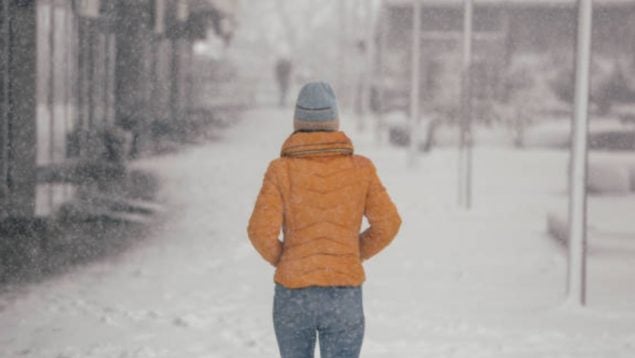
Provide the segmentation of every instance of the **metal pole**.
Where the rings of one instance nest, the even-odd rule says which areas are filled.
[[[472,119],[472,78],[471,74],[472,56],[473,22],[473,0],[465,0],[464,19],[463,54],[462,79],[462,117],[460,127],[459,170],[459,204],[466,209],[470,209],[471,205],[472,165],[472,135],[471,131]]]
[[[9,80],[10,72],[9,68],[10,44],[10,32],[9,23],[11,14],[9,13],[10,9],[8,0],[0,0],[0,70],[2,73],[0,77],[0,91],[2,95],[0,99],[0,126],[0,198],[6,203],[7,199],[3,194],[8,195],[8,156],[9,136],[8,132],[9,110]],[[0,216],[3,210],[2,204],[0,204]]]
[[[350,50],[349,54],[353,59],[353,63],[349,63],[348,71],[352,77],[350,82],[351,86],[349,90],[349,95],[351,99],[350,106],[351,110],[357,124],[359,124],[359,109],[358,105],[359,101],[360,74],[364,71],[359,69],[359,59],[364,57],[360,55],[359,47],[358,46],[360,37],[359,24],[360,24],[359,13],[360,4],[359,0],[351,0],[350,27],[350,35],[349,42]]]
[[[338,44],[338,59],[336,68],[337,76],[337,85],[338,87],[337,92],[341,95],[339,96],[344,98],[346,78],[345,80],[346,70],[346,56],[345,49],[347,41],[346,24],[347,21],[346,16],[346,0],[339,0],[336,8],[338,21],[339,32],[340,36],[338,36],[339,43]]]
[[[589,81],[590,73],[592,17],[593,12],[592,0],[578,0],[578,10],[576,62],[575,94],[573,132],[573,137],[571,149],[571,161],[569,209],[570,216],[569,221],[570,228],[567,295],[570,304],[582,306],[586,301],[586,265],[587,209],[586,192],[588,149],[587,141],[588,127]]]
[[[360,106],[361,104],[358,128],[361,131],[365,130],[367,118],[366,117],[371,115],[370,106],[370,92],[373,81],[372,80],[375,76],[374,58],[375,52],[375,31],[374,27],[375,23],[373,13],[373,1],[369,0],[364,2],[365,5],[364,9],[365,27],[365,51],[364,55],[365,67],[362,76],[362,84]]]
[[[421,34],[421,0],[413,0],[413,17],[412,40],[411,67],[410,111],[410,135],[409,162],[411,166],[415,165],[416,161],[418,142],[418,130],[420,102],[419,94],[420,84],[420,56]]]
[[[384,0],[380,0],[380,3],[378,19],[379,33],[380,35],[378,49],[378,75],[379,75],[377,99],[378,99],[378,111],[376,121],[376,141],[378,145],[382,144],[382,138],[384,126],[384,109],[386,77],[385,64],[386,64],[385,57],[387,37],[388,27],[387,11],[386,10]]]

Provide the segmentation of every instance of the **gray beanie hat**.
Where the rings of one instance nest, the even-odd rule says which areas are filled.
[[[303,86],[299,93],[296,103],[294,118],[294,130],[314,130],[337,131],[339,128],[339,121],[337,101],[335,94],[331,86],[325,82],[310,82]]]

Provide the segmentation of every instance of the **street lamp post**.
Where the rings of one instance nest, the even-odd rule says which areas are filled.
[[[578,0],[578,17],[577,28],[575,93],[572,143],[571,148],[571,161],[569,211],[569,238],[568,245],[569,249],[568,266],[567,298],[570,305],[583,306],[586,302],[586,283],[587,199],[586,183],[587,179],[588,147],[587,141],[588,128],[589,79],[590,75],[592,17],[593,11],[592,0]]]
[[[373,1],[368,0],[364,2],[364,26],[365,32],[363,37],[365,46],[364,47],[365,51],[362,52],[363,56],[364,66],[361,82],[362,90],[361,88],[360,111],[358,121],[358,130],[362,131],[366,128],[367,116],[371,116],[370,101],[371,88],[374,82],[375,75],[374,58],[376,51],[375,40],[375,26],[374,5]]]
[[[472,78],[471,74],[472,56],[473,24],[473,0],[465,0],[464,19],[463,53],[462,74],[462,94],[461,98],[462,116],[460,127],[459,172],[459,204],[466,209],[470,209],[471,205],[472,167],[472,90]]]
[[[421,33],[421,0],[413,0],[413,18],[412,41],[411,64],[411,76],[410,103],[409,137],[410,135],[409,161],[411,166],[415,166],[418,147],[418,131],[420,103],[419,93],[420,85],[420,55]]]
[[[375,123],[376,141],[378,145],[382,145],[382,139],[384,127],[385,96],[386,76],[386,69],[385,71],[386,61],[385,57],[387,48],[386,46],[388,33],[389,31],[385,4],[384,0],[380,0],[378,20],[379,32],[378,54],[377,58],[378,62],[377,66],[378,74],[377,92],[378,108],[377,117]]]
[[[342,98],[344,96],[347,80],[346,81],[347,70],[347,50],[346,48],[348,44],[348,29],[347,25],[348,21],[347,14],[347,2],[344,0],[340,0],[336,8],[338,20],[339,32],[340,36],[338,36],[339,43],[338,46],[338,57],[336,69],[337,75],[337,90]],[[343,103],[347,99],[343,98]]]

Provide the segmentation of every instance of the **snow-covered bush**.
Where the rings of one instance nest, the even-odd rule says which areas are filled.
[[[589,163],[587,187],[590,193],[599,194],[628,194],[631,189],[631,181],[629,169],[625,164],[607,161],[593,160]]]
[[[552,211],[547,214],[547,231],[554,239],[558,240],[562,244],[566,245],[568,240],[569,234],[569,226],[566,211],[558,210],[560,211]]]
[[[599,113],[604,114],[608,113],[611,106],[613,87],[617,70],[616,63],[612,60],[595,56],[591,64],[591,89],[590,100],[592,105]],[[571,58],[563,62],[561,59],[552,61],[553,68],[557,71],[550,81],[550,87],[559,100],[565,103],[569,104],[573,103],[575,87],[575,73],[574,64]]]
[[[538,121],[542,113],[547,109],[554,106],[555,96],[549,88],[549,78],[553,75],[549,57],[533,54],[523,54],[514,56],[504,75],[503,82],[504,91],[502,99],[494,105],[497,118],[511,131],[515,146],[519,147],[524,146],[525,134],[529,126]]]

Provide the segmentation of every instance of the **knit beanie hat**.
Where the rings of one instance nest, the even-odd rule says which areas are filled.
[[[294,118],[294,130],[312,130],[337,131],[339,128],[339,121],[337,101],[335,94],[331,86],[325,82],[310,82],[303,86],[299,93],[296,103]]]

